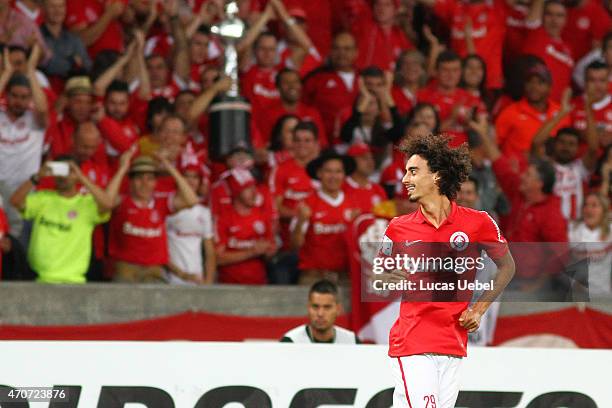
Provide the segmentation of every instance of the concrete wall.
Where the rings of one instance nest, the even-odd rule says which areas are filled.
[[[305,315],[308,288],[293,286],[270,286],[252,287],[233,285],[219,285],[207,287],[184,287],[164,285],[95,284],[79,285],[45,285],[28,282],[2,282],[0,286],[0,322],[7,324],[46,325],[69,325],[127,321],[174,314],[186,311],[205,311],[219,313],[242,315],[291,316]],[[512,315],[559,309],[574,305],[566,303],[503,303],[501,310],[501,315]],[[350,310],[350,292],[346,290],[340,294],[346,310]],[[612,313],[612,304],[598,305],[599,309]]]

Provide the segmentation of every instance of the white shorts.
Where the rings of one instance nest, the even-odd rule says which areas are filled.
[[[391,358],[395,383],[393,398],[393,408],[454,408],[459,391],[458,372],[462,358],[443,355],[429,354],[421,354],[409,356]]]

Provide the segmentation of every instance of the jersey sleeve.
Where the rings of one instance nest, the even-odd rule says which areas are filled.
[[[503,236],[497,222],[485,211],[481,211],[482,220],[480,229],[479,230],[479,246],[487,252],[488,256],[495,260],[495,259],[499,259],[507,253],[508,249],[507,241]]]
[[[83,203],[86,208],[91,220],[93,224],[97,225],[98,224],[104,223],[110,220],[111,212],[109,211],[102,213],[100,213],[97,205],[94,198],[91,194],[87,194],[84,198]]]

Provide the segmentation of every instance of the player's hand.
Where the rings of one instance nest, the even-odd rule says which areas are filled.
[[[378,275],[384,282],[389,283],[399,283],[405,281],[407,281],[409,276],[408,272],[401,270],[397,269],[390,272],[387,272],[380,275]]]
[[[136,143],[135,143],[129,148],[120,156],[119,160],[119,164],[120,168],[125,168],[126,170],[130,166],[131,162],[132,159],[138,150],[138,147]]]
[[[481,313],[478,312],[469,307],[462,313],[459,319],[459,324],[464,328],[470,333],[476,331],[479,327],[482,316]]]

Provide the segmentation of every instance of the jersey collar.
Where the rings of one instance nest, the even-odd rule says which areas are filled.
[[[456,217],[457,210],[457,206],[456,202],[451,200],[451,210],[449,215],[441,224],[439,228],[446,224],[452,224]],[[417,222],[422,223],[426,223],[435,228],[431,222],[423,215],[421,207],[420,206],[415,215]]]

